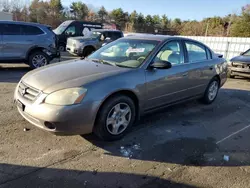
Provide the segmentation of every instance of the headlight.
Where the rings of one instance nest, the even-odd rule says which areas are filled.
[[[85,88],[67,88],[69,89],[65,89],[54,92],[48,95],[45,100],[45,103],[49,104],[58,105],[69,105],[76,104],[80,103],[85,96],[87,91],[87,89]]]

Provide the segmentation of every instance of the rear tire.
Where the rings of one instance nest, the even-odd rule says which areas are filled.
[[[125,135],[130,129],[135,121],[136,113],[135,105],[132,99],[126,96],[122,95],[118,95],[116,96],[111,98],[106,101],[99,111],[96,120],[94,130],[93,132],[101,139],[107,141],[111,141],[118,140],[125,136]]]
[[[41,51],[36,51],[32,52],[29,56],[28,61],[29,66],[33,69],[35,69],[49,64],[50,60],[49,56],[43,52]]]
[[[202,98],[202,102],[205,104],[211,104],[216,98],[220,87],[220,83],[218,79],[219,78],[214,77],[210,82],[207,87],[203,97]]]
[[[92,47],[86,47],[83,49],[82,56],[83,57],[85,58],[86,57],[95,51],[96,50]]]

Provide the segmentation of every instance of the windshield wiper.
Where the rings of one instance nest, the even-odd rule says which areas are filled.
[[[124,65],[117,63],[115,63],[116,66],[121,67],[128,68],[132,68],[132,67]]]
[[[105,64],[115,66],[117,65],[114,63],[109,62],[102,59],[88,59],[90,60],[97,63]]]

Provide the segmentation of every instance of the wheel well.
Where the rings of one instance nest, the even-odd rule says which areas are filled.
[[[86,46],[85,45],[84,50],[90,48],[88,49],[96,50],[94,46],[88,45],[90,46]]]
[[[136,111],[136,119],[140,118],[139,117],[139,102],[138,98],[134,93],[134,92],[127,90],[120,90],[122,91],[118,91],[114,93],[113,93],[110,95],[103,101],[98,110],[98,112],[95,118],[95,122],[99,114],[101,108],[104,106],[105,102],[111,98],[112,98],[118,95],[124,95],[132,99],[135,105]]]
[[[40,47],[38,47],[31,49],[27,54],[26,59],[28,62],[29,57],[33,52],[37,51],[41,51],[42,52],[44,48]]]
[[[219,83],[219,86],[221,84],[221,80],[219,75],[215,75],[217,76],[212,77],[218,79]]]

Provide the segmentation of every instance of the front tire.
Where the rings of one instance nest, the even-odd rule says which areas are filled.
[[[202,97],[202,102],[205,104],[211,104],[216,98],[220,87],[220,83],[218,79],[218,77],[217,79],[216,77],[212,79],[208,85],[204,94],[203,99]]]
[[[96,123],[95,121],[94,133],[101,139],[107,141],[112,141],[121,139],[130,129],[135,121],[136,113],[135,105],[132,99],[126,96],[122,95],[118,95],[116,96],[111,98],[107,100],[101,108],[97,116]]]
[[[59,44],[58,49],[60,52],[64,52],[65,50],[66,49],[64,44]]]
[[[28,63],[31,68],[34,69],[44,66],[48,64],[49,64],[50,60],[50,57],[49,59],[48,55],[41,51],[34,51],[36,52],[32,52],[29,57],[28,60],[29,58],[29,63]]]

